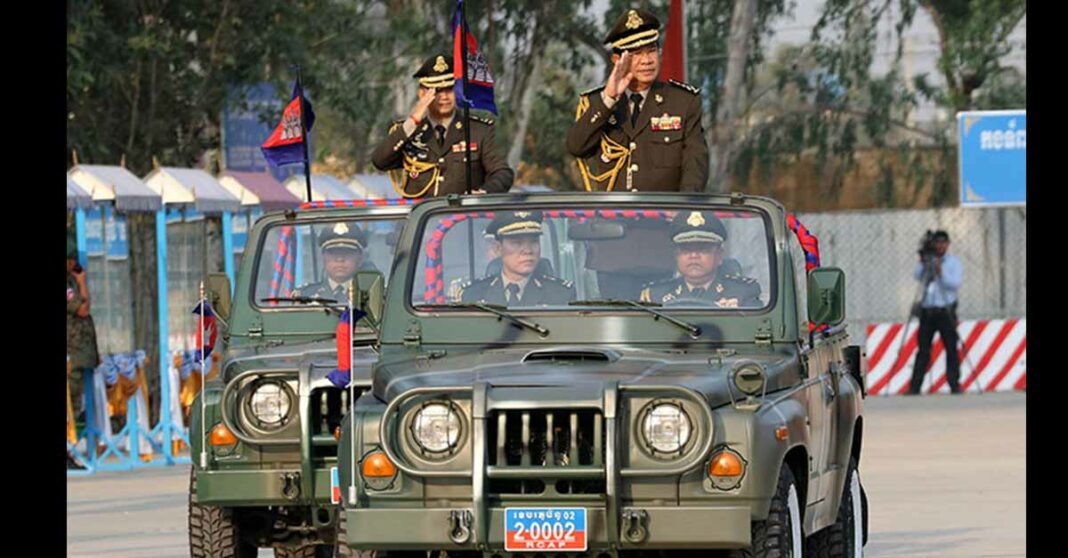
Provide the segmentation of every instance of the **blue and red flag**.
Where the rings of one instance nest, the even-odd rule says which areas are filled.
[[[205,359],[209,357],[215,345],[218,331],[217,332],[216,316],[210,304],[207,300],[201,300],[193,310],[193,314],[203,315],[203,328],[201,328],[198,321],[198,326],[196,334],[196,350],[192,360],[199,363],[203,353]]]
[[[273,166],[278,166],[305,162],[304,151],[304,136],[311,131],[315,118],[310,101],[304,97],[302,86],[299,79],[295,83],[291,102],[284,109],[281,120],[271,135],[261,146],[261,150],[266,160]],[[302,133],[301,124],[302,110],[305,116],[304,133]]]
[[[339,388],[347,387],[351,379],[352,324],[365,316],[364,312],[351,308],[347,308],[340,317],[336,330],[336,342],[338,367],[327,375],[332,384]],[[350,319],[351,315],[355,319]]]
[[[453,68],[455,80],[454,89],[458,106],[462,106],[466,103],[470,108],[485,110],[497,115],[497,109],[494,99],[494,82],[488,62],[479,48],[477,41],[467,26],[463,9],[463,0],[458,0],[452,21],[454,42],[453,55]],[[463,71],[463,59],[467,59],[467,76]],[[468,95],[464,96],[464,85],[466,81]],[[464,40],[466,29],[466,42]]]

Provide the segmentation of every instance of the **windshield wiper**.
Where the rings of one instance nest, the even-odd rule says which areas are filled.
[[[639,309],[648,313],[654,315],[654,321],[661,318],[687,331],[691,336],[696,337],[700,336],[702,331],[700,327],[650,308],[650,306],[661,307],[661,303],[649,302],[639,302],[631,300],[621,299],[593,299],[589,300],[579,300],[568,302],[572,306],[626,306]]]
[[[260,302],[293,302],[305,304],[312,303],[322,303],[335,304],[339,301],[333,299],[314,297],[303,297],[299,296],[297,297],[269,297],[260,299]]]
[[[430,309],[441,308],[469,309],[473,308],[497,315],[501,319],[506,319],[515,324],[537,332],[541,336],[546,336],[550,333],[548,329],[536,323],[525,320],[503,311],[506,307],[499,305],[493,305],[482,303],[451,303],[449,304],[425,304],[417,305],[417,308],[428,308]]]

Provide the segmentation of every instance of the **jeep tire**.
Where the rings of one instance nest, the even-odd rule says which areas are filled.
[[[802,532],[802,519],[798,492],[794,477],[788,466],[784,463],[781,469],[775,493],[771,501],[767,518],[761,521],[753,521],[751,528],[751,548],[731,551],[728,558],[802,558],[803,539]]]
[[[243,540],[239,527],[233,519],[232,509],[212,506],[202,506],[197,503],[196,482],[196,467],[191,467],[188,510],[188,526],[191,558],[255,558],[258,552],[256,545]]]
[[[865,531],[866,519],[866,499],[863,495],[858,471],[855,460],[851,457],[841,500],[835,523],[813,534],[807,539],[806,556],[816,558],[861,558],[863,554],[863,546],[866,541]]]
[[[377,551],[371,550],[366,550],[362,551],[353,549],[347,545],[347,528],[346,515],[344,509],[339,507],[338,512],[337,530],[334,554],[335,558],[377,558]]]
[[[297,548],[281,547],[274,547],[274,554],[275,558],[333,558],[335,555],[335,549],[333,545],[323,545],[309,544]]]

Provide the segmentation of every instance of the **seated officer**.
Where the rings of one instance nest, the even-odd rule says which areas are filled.
[[[511,306],[565,305],[575,298],[575,290],[572,283],[541,272],[538,268],[541,260],[540,238],[541,234],[542,215],[540,211],[503,212],[487,226],[487,233],[492,234],[500,243],[501,274],[488,276],[461,287],[460,296],[462,302],[478,302]]]
[[[340,303],[346,300],[348,286],[358,270],[376,270],[375,266],[367,259],[364,251],[367,245],[366,233],[354,224],[340,222],[330,226],[319,234],[319,241],[325,273],[325,280],[301,286],[295,290],[293,296],[331,299]]]
[[[668,304],[674,301],[702,301],[720,307],[732,308],[741,307],[761,307],[760,287],[756,280],[738,274],[728,274],[721,266],[725,257],[722,245],[727,239],[726,229],[720,220],[708,212],[691,211],[687,216],[684,211],[679,213],[672,222],[671,235],[675,248],[676,264],[680,277],[648,284],[640,293],[640,301]]]

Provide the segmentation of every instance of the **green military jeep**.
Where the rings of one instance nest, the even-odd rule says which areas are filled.
[[[376,552],[424,556],[430,551],[483,558],[547,553],[604,557],[686,549],[727,556],[860,556],[866,539],[866,501],[858,473],[862,436],[862,391],[858,347],[849,347],[844,329],[844,274],[834,267],[803,272],[804,257],[780,203],[756,196],[621,192],[449,197],[422,202],[410,215],[393,268],[396,278],[388,288],[372,385],[344,419],[338,452],[343,511],[338,531],[339,555]]]
[[[366,288],[384,280],[411,204],[404,202],[331,202],[296,212],[269,214],[258,221],[250,233],[246,255],[241,263],[231,305],[225,275],[213,287],[217,312],[226,322],[221,339],[220,377],[206,382],[203,409],[199,399],[193,404],[190,435],[193,464],[188,508],[191,557],[256,557],[258,547],[272,547],[276,556],[333,556],[339,494],[330,488],[332,475],[336,480],[337,429],[351,398],[370,387],[370,366],[377,358],[374,330],[362,319],[353,331],[352,370],[353,388],[341,389],[328,377],[338,366],[336,336],[339,317],[347,303],[349,282]]]

